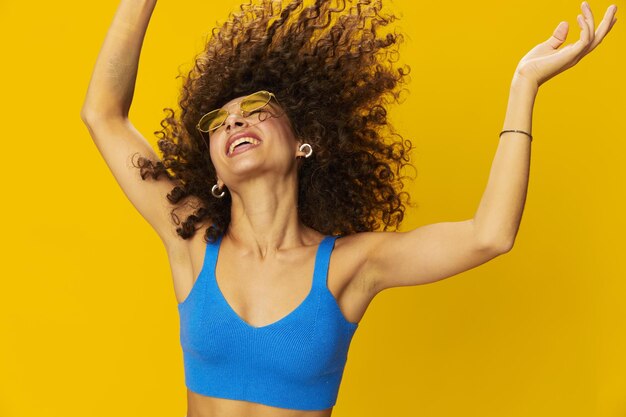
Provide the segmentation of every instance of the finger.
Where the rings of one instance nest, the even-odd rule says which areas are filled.
[[[604,38],[609,31],[611,30],[617,19],[614,15],[616,11],[616,6],[612,5],[607,10],[595,34],[594,41],[592,45],[591,49],[595,48]]]
[[[604,34],[608,33],[611,29],[617,20],[617,17],[615,17],[615,14],[617,10],[617,6],[613,5],[611,5],[607,10],[605,14],[605,18],[608,22],[610,19],[610,23],[608,27],[608,28]]]
[[[565,21],[561,21],[554,30],[552,36],[545,42],[553,49],[558,49],[565,41],[567,37],[568,31],[568,23]]]
[[[592,45],[594,40],[595,34],[595,26],[593,14],[587,1],[583,1],[581,8],[583,12],[583,16],[585,17],[585,23],[588,25],[589,29],[590,38],[590,42]]]
[[[577,49],[581,50],[585,48],[590,44],[590,40],[589,27],[585,21],[584,17],[580,13],[577,17],[577,22],[581,30],[580,39],[576,43]]]

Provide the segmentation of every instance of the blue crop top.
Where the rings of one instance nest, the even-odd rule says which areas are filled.
[[[180,341],[182,346],[186,386],[191,391],[202,395],[253,402],[276,407],[301,410],[323,410],[335,405],[352,337],[359,323],[349,322],[342,313],[334,297],[327,287],[327,275],[330,255],[334,247],[336,236],[325,236],[317,248],[312,286],[306,298],[284,318],[265,326],[254,327],[243,320],[230,306],[221,292],[215,278],[215,269],[222,236],[216,242],[207,244],[202,269],[187,298],[178,305],[180,320]]]

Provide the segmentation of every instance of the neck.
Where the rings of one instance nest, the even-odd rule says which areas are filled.
[[[270,181],[267,177],[260,176],[239,185],[236,190],[229,189],[232,198],[231,215],[231,221],[226,234],[231,241],[244,252],[257,256],[261,259],[275,255],[278,251],[315,243],[319,238],[319,233],[300,222],[297,209],[297,175],[292,175],[279,178],[274,178]]]

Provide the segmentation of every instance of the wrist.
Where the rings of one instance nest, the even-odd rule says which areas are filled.
[[[511,90],[513,90],[520,93],[524,93],[534,95],[538,93],[539,86],[536,81],[530,79],[516,72],[513,77],[511,83]]]

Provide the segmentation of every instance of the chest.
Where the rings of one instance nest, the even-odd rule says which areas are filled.
[[[245,322],[255,327],[262,327],[278,321],[296,309],[306,298],[312,288],[315,266],[315,248],[306,248],[270,261],[259,261],[250,256],[229,254],[225,251],[220,251],[215,269],[214,279],[221,294],[232,310]]]

